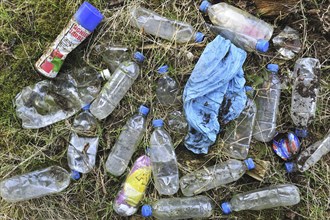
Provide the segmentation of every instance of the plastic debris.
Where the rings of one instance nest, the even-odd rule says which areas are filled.
[[[281,56],[282,59],[289,60],[294,58],[296,54],[300,52],[301,48],[301,44],[300,39],[299,32],[295,30],[288,26],[286,26],[283,31],[272,40],[275,47],[279,48],[278,51]]]
[[[288,133],[278,133],[275,137],[273,141],[273,145],[272,146],[275,153],[284,160],[287,161],[293,159],[300,151],[300,142],[298,138],[294,133],[290,132]]]
[[[177,133],[183,134],[187,132],[187,129],[188,125],[186,120],[182,112],[177,110],[173,111],[168,114],[168,124],[171,130],[176,132]]]
[[[159,102],[164,105],[170,105],[174,104],[178,101],[177,98],[179,90],[178,84],[174,79],[169,76],[168,75],[168,67],[169,66],[166,65],[159,67],[157,71],[161,76],[158,80],[157,84],[156,95]]]

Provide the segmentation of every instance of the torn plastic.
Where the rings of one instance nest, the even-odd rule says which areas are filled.
[[[293,59],[297,53],[299,53],[301,49],[301,45],[299,32],[295,30],[288,26],[286,26],[283,31],[272,40],[275,47],[279,48],[278,51],[279,54],[281,59],[288,60]]]

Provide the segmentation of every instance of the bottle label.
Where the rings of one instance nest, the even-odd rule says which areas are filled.
[[[38,71],[39,72],[47,77],[54,78],[58,73],[67,55],[74,49],[92,33],[87,30],[80,25],[78,23],[73,17],[68,24],[58,36],[52,44],[36,63],[35,66]]]

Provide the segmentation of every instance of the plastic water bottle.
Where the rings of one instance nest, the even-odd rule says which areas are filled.
[[[228,39],[232,42],[237,46],[249,51],[256,50],[262,52],[267,52],[269,45],[269,41],[273,33],[273,27],[269,24],[255,17],[247,12],[225,3],[220,3],[212,5],[207,1],[203,1],[200,6],[200,10],[205,13],[207,13],[214,26],[211,26],[211,30],[217,34],[219,34]]]
[[[295,79],[293,86],[292,92],[291,111],[291,117],[296,127],[296,132],[297,136],[302,137],[306,137],[308,133],[307,128],[308,126],[315,117],[317,98],[319,90],[319,79],[320,63],[318,59],[312,58],[302,58],[297,60],[294,68],[294,72],[293,76]]]
[[[113,204],[113,207],[116,213],[122,216],[130,216],[134,214],[137,210],[140,202],[142,200],[148,185],[151,175],[151,166],[150,157],[143,155],[136,160],[122,187],[117,196]]]
[[[153,126],[155,129],[151,135],[150,144],[150,156],[152,165],[152,169],[154,182],[155,187],[160,194],[165,195],[173,195],[178,191],[179,187],[179,177],[178,166],[176,156],[170,135],[164,130],[163,125],[164,125],[162,119],[153,120]]]
[[[168,76],[168,67],[169,66],[165,65],[158,68],[158,72],[161,76],[157,83],[156,95],[159,102],[164,105],[169,105],[173,104],[177,101],[177,97],[179,90],[177,82],[172,78]]]
[[[213,166],[208,167],[197,171],[195,171],[180,178],[180,186],[182,193],[186,196],[191,196],[196,195],[214,188],[236,181],[243,176],[246,171],[250,170],[255,168],[254,161],[250,158],[243,161],[245,162],[232,159],[230,159],[222,163],[219,163]]]
[[[245,193],[241,193],[234,196],[230,201],[231,202],[226,202],[222,203],[221,207],[224,214],[228,214],[233,211],[250,210],[259,210],[272,208],[282,206],[290,206],[298,204],[300,201],[300,194],[299,190],[296,186],[289,184],[282,184],[280,185],[275,185],[251,191]]]
[[[146,129],[146,118],[149,112],[149,108],[145,107],[146,106],[141,105],[139,109],[139,113],[131,117],[127,122],[120,134],[118,139],[113,147],[109,156],[106,162],[106,170],[113,175],[118,176],[122,175],[126,169],[131,158],[141,140]]]
[[[225,143],[223,149],[230,157],[238,159],[246,159],[249,151],[251,139],[252,139],[253,127],[254,127],[257,110],[256,106],[253,100],[249,99],[248,98],[247,103],[245,108],[238,118],[233,121],[227,128],[223,139]]]
[[[173,220],[177,219],[202,218],[206,218],[210,217],[213,213],[213,204],[210,198],[206,196],[197,196],[193,197],[173,198],[162,199],[158,200],[154,204],[150,205],[142,205],[142,217],[148,217],[152,216],[158,219],[169,219]]]
[[[121,100],[125,95],[139,75],[140,71],[138,64],[132,61],[123,61],[111,76],[108,82],[103,86],[102,90],[95,100],[92,102],[90,110],[93,115],[100,120],[105,118],[112,113],[112,112],[118,105]],[[144,56],[139,52],[134,53],[134,57],[138,62],[142,63],[144,60]]]
[[[70,182],[70,174],[64,169],[60,167],[56,166],[52,166],[47,168],[20,175],[5,179],[0,182],[0,194],[3,199],[10,202],[15,202],[27,200],[44,196],[60,192],[67,188]]]
[[[174,41],[178,43],[197,42],[201,42],[205,36],[201,33],[195,31],[191,25],[184,22],[177,21],[173,20],[163,17],[156,13],[150,10],[146,9],[142,7],[134,7],[131,11],[131,19],[130,21],[131,25],[140,29],[147,33],[170,41]]]
[[[276,127],[277,115],[279,110],[279,106],[281,90],[281,83],[279,78],[277,74],[279,68],[277,64],[268,64],[267,69],[272,73],[268,75],[268,80],[265,80],[258,92],[255,101],[257,106],[256,123],[255,121],[254,132],[253,136],[257,141],[267,142],[271,141],[274,137],[276,133]]]
[[[307,171],[310,167],[314,166],[322,157],[330,152],[330,132],[324,139],[317,142],[313,144],[300,153],[299,155],[294,162],[286,162],[285,165],[287,172],[292,172],[296,171],[303,172]]]

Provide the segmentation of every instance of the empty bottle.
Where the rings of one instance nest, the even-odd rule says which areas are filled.
[[[126,179],[113,204],[113,207],[116,213],[122,216],[130,216],[134,214],[137,210],[139,204],[143,197],[148,185],[151,175],[151,166],[150,157],[143,155],[137,159],[132,168]]]
[[[177,97],[179,90],[177,82],[172,78],[168,76],[168,67],[169,66],[165,65],[158,68],[158,72],[161,76],[158,81],[157,84],[156,95],[158,100],[161,104],[168,105],[174,104],[177,100]]]
[[[163,129],[163,122],[161,119],[153,120],[153,125],[155,129],[151,135],[149,151],[152,165],[152,169],[154,182],[155,187],[160,194],[165,195],[173,195],[178,191],[179,187],[179,179],[178,166],[176,156],[170,135]]]
[[[150,109],[144,106],[142,104],[139,109],[139,113],[131,117],[127,122],[120,134],[115,144],[111,150],[111,152],[106,162],[106,170],[112,174],[112,175],[119,176],[124,173],[132,156],[141,140],[146,129],[146,118]]]
[[[201,218],[209,218],[213,213],[213,204],[210,198],[206,196],[197,196],[193,197],[173,198],[162,199],[158,200],[154,204],[150,205],[143,205],[141,211],[143,217],[148,217],[152,216],[160,220],[164,219],[169,219],[174,220],[178,219]]]
[[[255,121],[253,137],[258,141],[267,142],[271,141],[274,137],[276,133],[276,127],[277,115],[279,110],[279,106],[281,90],[281,83],[279,78],[277,74],[279,68],[277,64],[268,64],[267,68],[271,73],[261,86],[258,92],[255,100],[257,107],[256,121]]]
[[[224,146],[224,150],[230,157],[238,159],[246,159],[248,154],[254,126],[257,110],[256,106],[253,100],[249,99],[248,98],[247,103],[245,108],[238,118],[233,121],[227,128],[223,139],[225,143]]]
[[[314,166],[322,157],[330,152],[330,132],[324,139],[317,142],[313,144],[300,153],[296,160],[293,162],[286,162],[285,165],[287,172],[292,172],[296,171],[303,172],[307,171],[310,167]]]
[[[272,208],[282,206],[290,206],[298,204],[300,201],[300,194],[299,190],[296,186],[289,184],[282,184],[280,185],[275,185],[251,191],[245,193],[241,193],[234,196],[230,201],[231,202],[226,202],[222,203],[221,207],[224,214],[228,214],[233,211],[250,210],[259,210]]]
[[[131,11],[131,19],[130,21],[131,25],[140,29],[149,34],[168,40],[172,40],[178,43],[197,42],[201,42],[205,36],[201,33],[195,31],[191,25],[184,22],[177,21],[173,20],[163,17],[156,13],[150,10],[146,9],[142,7],[134,7]]]
[[[132,61],[123,61],[111,76],[109,80],[103,87],[100,93],[94,101],[92,102],[90,110],[93,115],[100,120],[105,118],[112,113],[112,112],[118,105],[121,100],[125,95],[139,75],[140,71],[138,64]],[[143,63],[144,57],[141,53],[137,52],[134,55],[134,57],[138,62]]]
[[[262,52],[267,52],[269,45],[269,41],[273,33],[273,27],[269,24],[255,17],[247,12],[225,3],[220,3],[212,5],[207,1],[203,1],[200,6],[200,10],[205,13],[207,12],[211,21],[214,26],[211,26],[211,30],[217,34],[219,34],[228,39],[232,42],[237,46],[242,48],[248,51],[256,50]]]
[[[213,166],[208,167],[197,171],[195,171],[180,178],[180,186],[182,193],[186,196],[191,196],[196,195],[201,193],[235,181],[242,177],[246,171],[250,170],[255,168],[254,162],[251,158],[247,158],[249,159],[243,161],[239,161],[234,159],[230,159],[222,163],[219,163]]]
[[[294,72],[293,76],[295,79],[293,86],[292,92],[291,111],[291,117],[296,128],[296,132],[297,136],[302,137],[306,137],[308,133],[307,128],[308,126],[315,117],[317,98],[319,90],[319,79],[320,63],[318,59],[312,58],[302,58],[297,60],[294,68]]]
[[[15,202],[27,200],[44,196],[60,192],[67,188],[70,182],[70,174],[64,169],[60,167],[56,166],[52,166],[45,169],[39,170],[5,179],[0,182],[0,194],[3,199],[10,202]]]

